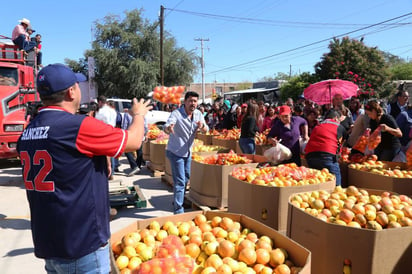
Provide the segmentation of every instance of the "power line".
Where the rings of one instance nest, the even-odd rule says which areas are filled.
[[[234,68],[251,64],[270,58],[280,55],[298,50],[312,46],[318,44],[331,40],[331,39],[344,36],[367,29],[377,26],[383,25],[388,22],[392,21],[412,15],[412,12],[390,19],[377,23],[364,27],[351,31],[335,36],[324,39],[314,42],[301,46],[291,49],[287,50],[267,56],[259,58],[249,61],[235,65],[231,66],[218,70],[207,73],[208,74],[213,74],[219,72],[225,71]]]
[[[281,26],[292,26],[309,28],[318,27],[333,27],[331,26],[340,27],[346,27],[350,26],[355,27],[364,26],[368,26],[371,24],[354,24],[336,23],[314,22],[310,22],[288,21],[283,21],[264,19],[231,16],[205,13],[183,10],[175,9],[171,9],[165,8],[165,9],[177,12],[184,13],[196,16],[213,18],[221,20],[238,22],[255,24],[259,24]],[[403,26],[412,24],[411,22],[404,23],[390,24],[388,25],[398,25]]]
[[[185,1],[183,0],[182,0],[176,4],[172,9],[169,9],[165,8],[166,11],[166,9],[170,11],[166,13],[164,17],[166,18],[170,13],[176,9],[176,7],[177,7]]]

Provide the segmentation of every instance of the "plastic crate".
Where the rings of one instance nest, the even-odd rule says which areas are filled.
[[[145,208],[147,205],[147,201],[143,194],[138,186],[132,186],[126,188],[130,191],[127,193],[113,194],[109,196],[110,200],[110,206],[113,208],[118,208],[126,206],[132,205],[138,208]]]

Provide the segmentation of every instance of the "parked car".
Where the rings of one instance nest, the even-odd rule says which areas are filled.
[[[170,112],[156,110],[152,110],[147,113],[145,117],[147,124],[155,124],[159,126],[163,126],[166,122],[169,116],[170,116]],[[108,98],[107,101],[111,101],[114,102],[116,110],[120,112],[124,112],[124,109],[130,109],[132,101],[128,99]]]

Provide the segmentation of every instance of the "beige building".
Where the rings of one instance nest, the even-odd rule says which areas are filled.
[[[246,83],[242,82],[243,83],[220,83],[215,82],[211,83],[205,83],[205,99],[210,98],[211,98],[213,91],[214,88],[217,96],[222,96],[226,92],[238,90],[243,89],[252,88],[252,84],[251,82],[249,87],[246,87]],[[197,92],[202,98],[202,84],[200,83],[192,83],[185,89],[189,91],[193,91]]]

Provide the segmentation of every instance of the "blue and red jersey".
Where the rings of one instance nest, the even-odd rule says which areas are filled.
[[[108,241],[110,234],[109,220],[110,216],[110,206],[108,190],[108,172],[106,156],[117,157],[123,153],[128,136],[127,131],[108,125],[91,117],[80,115],[74,115],[58,107],[48,107],[42,109],[25,130],[18,141],[17,147],[23,167],[23,178],[25,183],[31,214],[31,225],[36,257],[44,258],[54,258],[77,259],[96,250]]]

